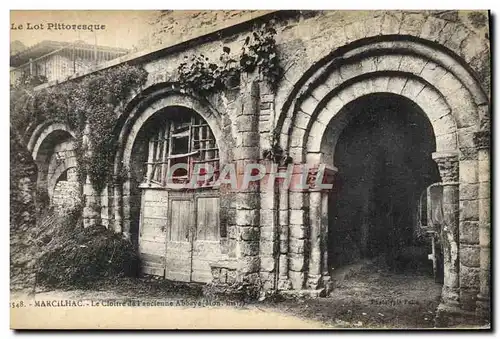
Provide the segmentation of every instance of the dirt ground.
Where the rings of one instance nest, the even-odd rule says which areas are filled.
[[[337,327],[350,328],[433,328],[435,311],[439,303],[442,285],[435,283],[432,277],[419,272],[394,273],[387,269],[374,266],[369,261],[352,265],[342,269],[331,276],[335,286],[327,298],[288,300],[275,304],[275,309],[310,319],[314,319]]]
[[[370,328],[411,328],[418,329],[434,327],[435,311],[440,301],[441,285],[434,282],[433,278],[420,272],[394,273],[387,269],[379,267],[370,262],[362,262],[339,270],[332,275],[334,287],[330,295],[325,298],[283,297],[277,296],[254,302],[235,303],[230,300],[212,302],[203,296],[203,285],[177,283],[160,279],[123,279],[98,283],[89,290],[45,290],[38,288],[36,292],[24,290],[12,292],[11,299],[52,300],[82,299],[97,301],[132,301],[149,302],[168,301],[182,307],[169,308],[168,312],[174,311],[184,315],[180,318],[177,328],[184,328],[181,322],[198,312],[203,315],[196,326],[206,328],[222,328],[226,327],[243,328],[353,328],[357,329]],[[217,320],[222,314],[226,314],[226,320],[217,325]],[[203,311],[199,308],[201,302]]]

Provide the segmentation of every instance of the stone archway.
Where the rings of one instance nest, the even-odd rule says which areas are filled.
[[[173,91],[171,87],[158,90],[144,97],[144,101],[132,109],[123,125],[119,141],[120,146],[116,159],[115,174],[125,181],[114,185],[114,213],[115,231],[121,232],[137,244],[142,260],[142,269],[144,273],[158,275],[172,280],[206,282],[211,281],[212,277],[210,263],[227,258],[225,235],[226,224],[223,220],[223,210],[229,207],[229,199],[221,199],[219,189],[207,187],[194,190],[178,190],[167,185],[167,177],[172,164],[186,161],[189,165],[214,161],[214,168],[228,160],[228,150],[222,132],[220,115],[206,103],[189,96]],[[189,176],[191,169],[185,174]]]
[[[421,195],[431,184],[441,181],[437,167],[431,156],[436,149],[432,127],[425,114],[410,100],[398,95],[378,93],[360,97],[344,107],[337,117],[331,120],[326,131],[321,148],[325,163],[335,166],[338,170],[332,192],[329,196],[328,249],[328,267],[338,268],[364,258],[374,259],[397,272],[406,271],[432,274],[432,266],[427,257],[431,250],[431,244],[428,237],[417,239],[417,235],[422,235],[423,230],[418,225],[418,206]],[[340,133],[336,132],[339,119],[347,123]],[[411,251],[416,258],[405,258],[405,251]]]
[[[489,225],[489,213],[479,213],[479,204],[489,204],[479,196],[478,192],[490,185],[478,179],[478,149],[476,139],[489,130],[488,100],[475,77],[463,62],[443,48],[419,39],[405,40],[401,38],[394,40],[389,37],[356,42],[346,46],[331,55],[330,61],[308,71],[306,78],[299,81],[293,97],[286,100],[282,113],[278,118],[279,140],[282,147],[287,150],[296,163],[323,164],[335,167],[324,158],[323,141],[327,127],[334,119],[333,133],[331,143],[335,144],[349,120],[340,113],[345,106],[361,97],[376,93],[389,93],[404,97],[413,102],[424,112],[431,124],[435,137],[436,151],[433,155],[442,179],[446,228],[445,277],[443,289],[443,304],[474,310],[477,292],[488,293],[489,280],[484,277],[487,267],[479,265],[479,261],[461,259],[474,257],[489,258],[488,245],[477,236],[465,237],[461,235],[469,231],[472,223],[477,230],[478,224]],[[327,213],[324,193],[321,198],[316,191],[302,194],[291,193],[296,210],[309,211],[309,220],[303,218],[300,222],[309,227],[311,250],[303,255],[305,270],[295,270],[290,266],[289,277],[295,288],[301,288],[305,284],[310,288],[318,288],[321,279],[328,280],[324,241],[325,228],[323,215]],[[479,231],[487,233],[486,225]],[[289,215],[297,213],[293,209]]]
[[[118,148],[114,166],[114,174],[115,178],[122,176],[130,169],[130,164],[133,146],[140,131],[146,121],[160,111],[173,106],[183,107],[192,110],[201,116],[208,124],[218,143],[220,151],[221,163],[225,163],[230,155],[230,151],[227,147],[224,141],[221,123],[220,114],[209,105],[196,98],[180,93],[173,89],[172,85],[167,85],[159,89],[147,94],[142,100],[134,105],[122,125],[118,141]],[[130,236],[130,177],[126,176],[125,182],[116,184],[112,189],[113,202],[112,217],[115,231],[124,233],[126,236]]]
[[[61,123],[54,123],[41,125],[35,130],[30,139],[28,144],[28,148],[38,168],[38,174],[37,185],[38,193],[42,195],[46,194],[51,204],[55,204],[60,207],[69,206],[76,206],[79,200],[79,185],[76,174],[76,170],[77,164],[75,150],[75,134],[68,127]],[[57,201],[53,201],[54,190],[59,183]],[[65,183],[60,183],[61,181],[65,181]],[[68,198],[66,202],[64,197]],[[71,204],[67,202],[71,200]]]

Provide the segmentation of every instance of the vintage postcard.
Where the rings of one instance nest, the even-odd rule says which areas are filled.
[[[491,61],[489,11],[434,10],[184,11],[16,11],[10,13],[10,229],[11,329],[490,329],[491,310],[490,171]]]

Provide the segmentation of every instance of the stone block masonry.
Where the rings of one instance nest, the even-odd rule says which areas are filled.
[[[178,45],[137,56],[133,61],[149,72],[148,83],[141,93],[135,93],[119,114],[114,178],[127,171],[124,183],[110,182],[104,192],[95,192],[87,180],[84,189],[84,226],[89,227],[103,222],[128,237],[137,238],[143,224],[140,215],[162,212],[161,218],[173,218],[167,203],[156,212],[142,210],[141,199],[144,158],[149,149],[138,145],[149,137],[148,122],[165,117],[180,106],[193,111],[205,120],[216,141],[220,166],[233,163],[239,176],[248,163],[270,167],[275,159],[264,158],[264,151],[282,151],[281,157],[295,165],[312,165],[305,176],[310,184],[319,173],[314,169],[323,164],[333,178],[344,169],[337,167],[340,139],[355,118],[356,107],[382,94],[405,103],[419,112],[432,133],[429,142],[433,149],[426,153],[440,179],[431,184],[441,185],[443,218],[440,233],[443,240],[444,272],[441,313],[470,312],[484,318],[490,313],[490,178],[489,111],[490,93],[488,12],[432,11],[331,11],[260,13],[249,21],[241,19],[248,13],[224,11],[218,16],[239,23],[235,26],[221,25],[210,12],[188,13],[181,17],[185,24],[177,30],[173,14],[165,11],[153,21],[155,26],[154,40],[172,46],[179,38]],[[330,236],[337,227],[331,218],[333,200],[327,191],[311,187],[287,190],[275,184],[274,190],[266,190],[258,182],[234,192],[229,185],[219,188],[200,188],[194,195],[208,192],[220,194],[220,218],[209,214],[191,228],[203,227],[206,220],[219,220],[217,236],[209,241],[220,246],[222,255],[212,260],[213,278],[217,283],[249,282],[266,291],[305,290],[318,294],[329,287],[329,263],[336,252]],[[229,48],[231,56],[236,56],[253,29],[265,21],[274,26],[279,62],[284,72],[277,83],[269,84],[257,70],[241,73],[239,86],[202,96],[198,94],[179,91],[177,68],[186,56],[203,55],[211,60],[218,60],[223,46]],[[69,201],[65,192],[72,186],[68,182],[56,185],[54,203]],[[167,238],[170,224],[152,224],[153,231]],[[374,124],[380,120],[372,106],[358,111],[373,113]],[[361,210],[369,205],[363,194],[358,201]],[[181,193],[153,184],[149,188]],[[371,220],[364,218],[362,222],[365,234]],[[358,131],[353,140],[361,142],[363,131]],[[50,180],[42,175],[38,183],[43,186]],[[32,145],[43,144],[34,133]],[[186,206],[196,206],[196,197],[186,202]],[[153,247],[152,251],[165,251],[164,246]],[[49,160],[39,157],[37,161],[41,163]],[[204,142],[203,133],[196,142]],[[190,279],[186,273],[181,279]]]

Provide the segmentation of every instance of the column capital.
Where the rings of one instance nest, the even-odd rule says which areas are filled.
[[[443,183],[452,182],[458,182],[459,178],[459,161],[458,152],[434,152],[432,155],[433,160],[435,161],[438,166],[439,171]]]
[[[479,131],[474,133],[474,143],[477,149],[489,149],[490,147],[490,131],[486,130],[482,130],[484,131]]]
[[[436,161],[437,162],[441,160],[439,159],[444,159],[448,161],[458,161],[458,157],[459,155],[458,151],[446,151],[442,152],[433,152],[432,155],[432,159]]]

